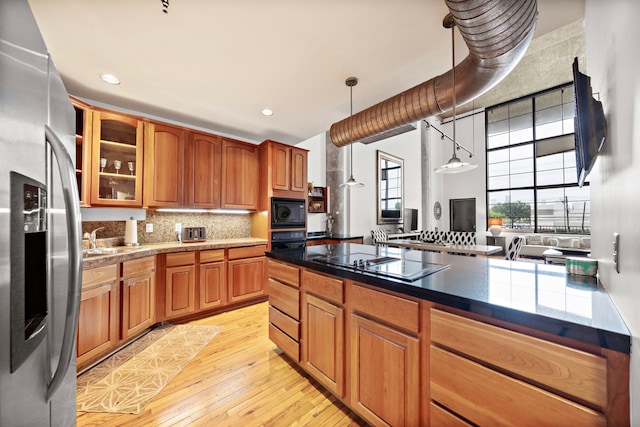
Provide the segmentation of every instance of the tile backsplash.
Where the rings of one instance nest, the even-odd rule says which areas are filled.
[[[251,237],[251,215],[245,214],[240,215],[201,213],[180,213],[158,212],[154,210],[146,210],[146,220],[137,221],[138,235],[138,242],[142,244],[147,243],[156,243],[176,241],[175,224],[179,223],[183,226],[202,226],[206,228],[207,239],[218,239]],[[82,233],[89,232],[99,227],[105,228],[97,232],[97,239],[123,238],[125,231],[125,221],[89,221],[82,223]],[[146,233],[146,224],[153,224],[154,232]]]

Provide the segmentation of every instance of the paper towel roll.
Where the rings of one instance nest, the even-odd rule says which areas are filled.
[[[137,221],[133,219],[129,219],[131,220],[126,220],[125,233],[124,241],[125,245],[138,245],[137,228]]]

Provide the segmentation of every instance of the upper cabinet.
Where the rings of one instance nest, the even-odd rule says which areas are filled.
[[[91,178],[91,205],[142,207],[142,170],[143,148],[143,122],[120,114],[95,110],[93,114]]]
[[[181,128],[153,122],[145,124],[146,132],[144,146],[144,171],[143,206],[148,207],[179,207],[183,205],[184,160],[186,132]]]
[[[71,101],[75,110],[76,124],[75,134],[76,146],[75,169],[76,167],[76,178],[81,207],[86,207],[90,205],[91,161],[91,145],[92,114],[89,105],[71,96]]]
[[[221,180],[222,158],[222,139],[214,135],[202,134],[193,132],[189,134],[186,152],[185,197],[185,205],[189,207],[214,209],[221,207]]]
[[[284,196],[289,195],[293,197],[305,197],[307,189],[307,150],[298,148],[272,141],[266,141],[263,146],[267,151],[266,157],[268,161],[269,178],[271,183],[270,188],[275,192],[292,192],[301,194],[279,194]]]
[[[222,146],[222,183],[221,208],[256,210],[258,205],[258,182],[259,170],[258,151],[257,146],[245,143],[223,139]]]
[[[76,112],[76,174],[81,206],[165,208],[234,209],[258,210],[258,195],[266,191],[265,187],[258,187],[261,167],[259,149],[257,145],[222,137],[123,113],[113,112],[91,106],[76,98],[70,97]],[[286,178],[287,186],[306,187],[306,151],[293,152],[289,148],[285,154],[288,174]]]

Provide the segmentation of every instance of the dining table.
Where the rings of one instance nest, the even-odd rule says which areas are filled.
[[[497,254],[503,251],[502,246],[484,245],[469,245],[442,243],[437,242],[433,243],[428,242],[404,239],[391,239],[393,240],[379,241],[377,244],[412,249],[423,250],[456,254],[461,254],[473,256],[487,256]]]

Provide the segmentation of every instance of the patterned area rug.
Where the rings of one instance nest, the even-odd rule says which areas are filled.
[[[207,326],[162,324],[162,325],[86,372],[77,378],[77,410],[87,412],[102,412],[138,414],[219,332],[223,328],[218,326]]]

